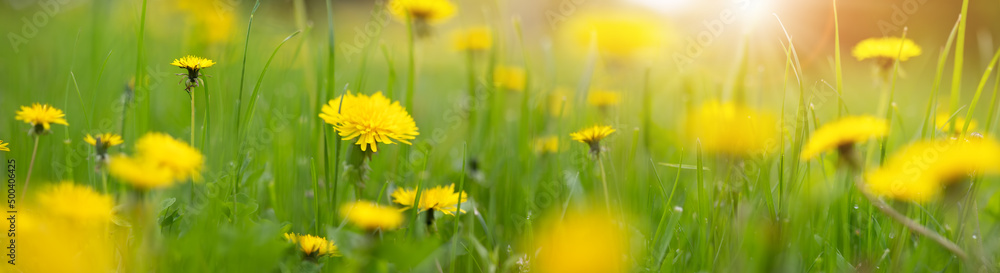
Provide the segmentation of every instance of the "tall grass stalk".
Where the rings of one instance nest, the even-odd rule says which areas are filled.
[[[962,21],[960,16],[954,25],[949,35],[944,47],[939,54],[935,77],[932,86],[927,105],[923,122],[924,125],[921,134],[920,139],[925,139],[934,132],[936,125],[934,111],[933,107],[937,99],[937,95],[940,89],[940,85],[948,55],[957,32],[959,26]]]
[[[957,42],[955,51],[954,64],[951,86],[950,109],[957,109],[960,103],[963,68],[964,64],[964,53],[965,45],[966,29],[968,14],[969,0],[963,0],[957,34]]]

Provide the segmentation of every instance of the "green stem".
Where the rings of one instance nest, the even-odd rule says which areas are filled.
[[[31,159],[29,162],[29,166],[27,175],[25,180],[25,184],[22,188],[22,195],[27,193],[27,189],[30,182],[31,177],[34,163],[36,158],[39,142],[40,135],[34,134],[34,142]]]

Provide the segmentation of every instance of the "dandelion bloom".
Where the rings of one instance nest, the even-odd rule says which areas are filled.
[[[330,241],[325,238],[312,235],[300,235],[293,233],[285,233],[284,237],[290,242],[297,245],[299,250],[309,258],[315,258],[328,257],[341,256],[338,248],[334,242]]]
[[[394,140],[410,145],[409,141],[420,135],[413,119],[398,102],[392,102],[380,92],[370,96],[362,94],[353,94],[348,93],[333,100],[323,106],[319,117],[335,128],[340,136],[347,140],[357,138],[356,144],[365,152],[369,148],[374,152],[378,151],[377,143],[394,144]]]
[[[532,269],[538,272],[627,272],[629,268],[628,263],[622,257],[628,253],[628,244],[629,240],[626,232],[620,228],[613,218],[603,212],[592,211],[588,212],[568,212],[565,218],[553,217],[541,222],[540,227],[534,234],[533,250],[537,250],[537,259],[532,264]]]
[[[167,187],[175,183],[174,176],[169,169],[161,167],[152,161],[127,157],[129,156],[120,155],[115,157],[108,163],[108,167],[110,174],[128,183],[134,187],[144,190]]]
[[[17,240],[22,243],[17,245],[17,262],[12,272],[112,272],[116,269],[114,241],[109,236],[108,230],[112,225],[114,203],[112,197],[95,191],[89,187],[68,182],[62,182],[50,186],[39,192],[37,196],[26,205],[27,209],[20,210],[17,216]]]
[[[406,20],[410,18],[421,24],[429,23],[433,24],[443,22],[455,15],[456,9],[454,4],[447,0],[392,0],[389,4],[389,9],[390,13],[400,20]]]
[[[402,224],[403,216],[399,210],[387,207],[382,207],[375,203],[367,201],[358,201],[343,205],[341,208],[341,213],[348,221],[361,228],[367,230],[376,230],[374,229],[389,230],[396,229]]]
[[[534,149],[536,153],[540,154],[544,154],[557,153],[559,150],[559,141],[558,137],[554,136],[545,136],[547,137],[536,138],[534,144]]]
[[[573,20],[568,23],[566,30],[571,40],[580,48],[590,48],[592,43],[602,55],[619,59],[629,58],[652,54],[660,46],[665,44],[666,36],[663,27],[665,23],[653,17],[633,12],[609,11],[601,11],[600,13],[584,14],[580,16],[574,16]]]
[[[490,28],[483,26],[478,26],[474,27],[471,27],[465,30],[457,31],[453,34],[453,46],[456,51],[482,51],[489,50],[492,45],[492,34]]]
[[[494,69],[493,76],[493,81],[495,86],[512,91],[523,91],[526,83],[526,73],[523,68],[514,66],[499,66]]]
[[[134,158],[122,155],[115,157],[108,165],[111,174],[141,189],[163,188],[178,182],[190,179],[196,181],[201,179],[201,173],[204,163],[204,156],[197,150],[186,143],[175,139],[168,135],[161,133],[152,132],[146,134],[137,141],[135,146],[136,154]]]
[[[110,196],[99,193],[87,186],[79,185],[67,181],[52,186],[38,195],[37,202],[45,207],[45,213],[51,216],[66,219],[77,224],[88,225],[96,223],[110,223],[112,218],[113,204],[113,200]]]
[[[866,39],[858,43],[854,48],[852,53],[859,61],[873,58],[877,60],[879,65],[884,68],[889,68],[898,57],[898,61],[906,61],[913,57],[919,56],[922,52],[921,48],[909,39],[904,39],[897,37],[885,37],[881,38],[872,38]]]
[[[609,126],[595,125],[595,126],[584,129],[570,134],[571,139],[577,141],[588,144],[592,155],[598,155],[600,151],[599,141],[616,131]]]
[[[8,147],[9,143],[4,143],[1,139],[0,142],[0,151],[10,151]]]
[[[960,132],[964,126],[966,121],[964,117],[956,117],[952,120],[950,115],[946,113],[940,113],[935,118],[935,127],[939,130],[945,132],[953,132],[956,134],[963,134]],[[974,120],[972,120],[969,125],[968,131],[974,131],[977,127],[978,123]]]
[[[84,141],[89,144],[96,147],[101,146],[105,149],[109,147],[116,146],[122,144],[123,140],[121,136],[113,133],[106,133],[102,134],[98,134],[96,138],[88,133],[84,139]]]
[[[753,109],[737,103],[729,102],[710,101],[689,113],[685,124],[688,138],[692,141],[699,141],[706,152],[733,155],[747,155],[757,153],[765,153],[770,146],[777,145],[778,136],[776,119],[770,114]]]
[[[196,180],[201,180],[200,174],[204,164],[204,156],[197,149],[182,141],[175,139],[169,135],[155,132],[151,132],[146,134],[137,141],[135,147],[137,154],[137,158],[151,162],[158,166],[169,170],[174,180],[180,181],[189,179]]]
[[[42,134],[48,132],[51,128],[51,124],[57,124],[68,125],[63,111],[46,104],[33,103],[31,107],[25,106],[21,106],[21,110],[16,113],[15,119],[23,121],[33,126],[33,133],[38,134]]]
[[[891,157],[882,167],[867,174],[867,190],[876,195],[907,201],[924,202],[932,200],[938,196],[944,188],[954,183],[968,179],[972,173],[987,174],[993,174],[1000,173],[1000,145],[994,140],[985,138],[964,140],[952,139],[930,140],[917,142],[909,145]]]
[[[806,160],[810,159],[823,152],[837,148],[841,150],[849,149],[854,143],[862,143],[873,137],[880,137],[885,136],[888,132],[888,125],[885,120],[869,116],[852,116],[842,118],[836,121],[825,124],[814,132],[805,145],[801,153],[801,159]]]
[[[233,35],[235,15],[230,7],[231,3],[223,0],[180,0],[178,1],[172,1],[176,10],[188,16],[187,20],[194,28],[198,29],[195,38],[199,38],[204,41],[212,43],[228,41]]]
[[[587,101],[590,105],[598,107],[607,107],[614,106],[620,104],[622,97],[621,93],[616,91],[602,90],[591,90],[588,95]]]
[[[189,55],[178,59],[176,59],[170,64],[187,70],[186,78],[187,77],[186,83],[189,93],[192,86],[198,86],[201,74],[199,70],[210,67],[216,63],[210,59]]]
[[[464,192],[459,193],[454,191],[455,184],[451,184],[447,186],[438,186],[433,188],[422,190],[420,194],[419,211],[432,210],[440,211],[449,215],[455,215],[455,211],[463,213],[466,212],[458,207],[460,204],[466,201],[468,195]],[[416,199],[416,189],[398,189],[391,194],[394,202],[404,206],[408,209],[413,207]]]

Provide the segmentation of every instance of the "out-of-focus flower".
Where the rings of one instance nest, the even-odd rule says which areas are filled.
[[[534,145],[534,149],[536,153],[541,154],[546,154],[557,153],[560,149],[559,140],[557,136],[546,136],[539,138],[535,139]]]
[[[595,126],[583,129],[579,131],[570,134],[570,136],[573,140],[588,144],[590,148],[591,155],[597,157],[601,150],[600,141],[615,131],[611,126],[595,125]]]
[[[433,188],[422,190],[420,194],[420,201],[418,206],[420,211],[431,210],[440,211],[448,215],[455,215],[456,212],[464,213],[465,211],[459,208],[460,204],[466,201],[468,195],[464,192],[455,192],[455,185],[451,184],[447,186],[438,186]],[[398,189],[391,194],[394,202],[404,206],[408,209],[414,207],[414,200],[416,200],[416,189]]]
[[[334,242],[326,239],[327,238],[310,235],[300,235],[293,233],[287,233],[283,235],[288,241],[298,246],[298,250],[305,254],[307,258],[316,259],[316,258],[341,256],[338,248]]]
[[[590,105],[602,108],[613,106],[620,104],[622,97],[620,92],[615,91],[595,89],[589,92],[587,100]]]
[[[776,119],[770,114],[752,109],[741,104],[730,102],[709,101],[688,114],[685,125],[688,138],[692,141],[700,141],[705,152],[741,156],[759,153],[767,153],[770,148],[777,145],[778,137]]]
[[[520,67],[510,66],[499,66],[494,69],[493,78],[494,84],[498,87],[512,91],[523,91],[526,81],[526,73],[524,69]]]
[[[394,0],[389,3],[389,9],[390,13],[400,20],[405,20],[411,18],[418,22],[434,24],[443,22],[448,19],[454,16],[456,9],[454,4],[447,0]]]
[[[16,113],[15,119],[20,120],[31,125],[33,134],[40,135],[48,133],[51,128],[51,124],[57,124],[68,125],[62,110],[53,107],[47,104],[41,104],[35,103],[30,106],[20,106],[21,110]]]
[[[567,26],[571,39],[581,48],[590,48],[592,42],[596,45],[597,49],[602,55],[618,59],[625,59],[652,54],[658,48],[664,45],[666,40],[666,33],[664,28],[665,22],[658,21],[656,18],[636,12],[612,11],[603,11],[595,13],[590,13],[574,16]]]
[[[377,229],[386,230],[392,230],[397,228],[402,224],[403,216],[399,210],[392,208],[379,206],[378,204],[367,201],[358,201],[343,205],[341,208],[341,214],[351,223],[365,230],[373,230]]]
[[[107,231],[111,225],[114,204],[111,197],[97,192],[86,186],[76,185],[71,182],[63,182],[54,185],[40,192],[35,199],[17,214],[17,258],[12,272],[110,272],[115,270],[115,253],[114,244],[108,235]]]
[[[866,39],[858,43],[854,48],[852,53],[859,61],[872,58],[876,59],[878,65],[884,69],[890,68],[897,58],[901,62],[920,55],[922,52],[921,48],[909,39],[904,39],[897,37],[884,37],[882,38],[872,38]]]
[[[958,116],[953,119],[949,120],[950,115],[946,113],[940,113],[935,118],[935,127],[940,131],[953,133],[957,135],[963,134],[961,131],[964,126],[966,121],[964,117]],[[972,120],[969,125],[968,131],[973,131],[977,128],[978,124],[975,120]]]
[[[551,92],[548,96],[548,109],[549,114],[553,117],[559,117],[566,114],[570,110],[572,94],[571,90],[563,87],[560,87]]]
[[[475,26],[477,27],[472,27],[458,31],[453,34],[453,46],[455,50],[462,51],[485,51],[490,49],[492,45],[492,34],[490,29],[485,26]]]
[[[417,126],[408,112],[398,102],[392,102],[380,92],[370,96],[362,94],[353,94],[349,92],[324,105],[319,115],[326,123],[331,124],[344,140],[358,139],[355,143],[365,152],[369,148],[374,152],[378,151],[377,143],[394,144],[394,140],[410,145],[409,141],[419,135]]]
[[[8,147],[9,143],[4,143],[1,139],[0,142],[0,151],[10,151]]]
[[[852,148],[855,143],[862,143],[873,137],[882,137],[888,133],[888,125],[885,120],[869,116],[852,116],[842,118],[838,120],[824,125],[815,131],[810,138],[803,149],[800,158],[803,160],[808,160],[823,152],[838,148],[842,152]]]
[[[233,37],[235,21],[236,15],[232,12],[236,7],[234,3],[222,0],[180,0],[178,1],[173,1],[175,9],[184,15],[195,31],[192,31],[194,37],[202,41],[212,43],[226,42]]]
[[[956,139],[929,140],[917,142],[909,145],[891,157],[882,167],[867,174],[867,190],[876,195],[901,200],[920,202],[925,202],[935,199],[942,191],[946,187],[952,184],[969,178],[971,174],[993,174],[1000,173],[1000,144],[989,138],[964,140]]]
[[[140,138],[135,145],[136,153],[135,157],[130,157],[123,155],[116,156],[108,165],[111,174],[136,187],[144,190],[167,187],[175,183],[190,179],[196,181],[201,180],[201,173],[204,163],[204,157],[198,150],[183,142],[175,139],[168,135],[161,133],[151,132]]]
[[[604,273],[625,272],[629,271],[629,264],[622,258],[629,253],[627,244],[629,240],[627,234],[615,221],[613,217],[597,211],[588,212],[570,212],[562,219],[555,217],[542,222],[539,229],[535,232],[532,252],[537,251],[537,257],[532,264],[532,269],[543,273],[566,272],[600,272]]]

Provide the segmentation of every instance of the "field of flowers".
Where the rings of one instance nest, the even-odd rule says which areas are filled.
[[[1000,272],[1000,142],[994,137],[1000,106],[1000,40],[992,30],[1000,28],[1000,1],[737,0],[271,0],[7,0],[0,3],[0,31],[8,43],[0,45],[0,159],[7,165],[2,272],[845,272]]]

